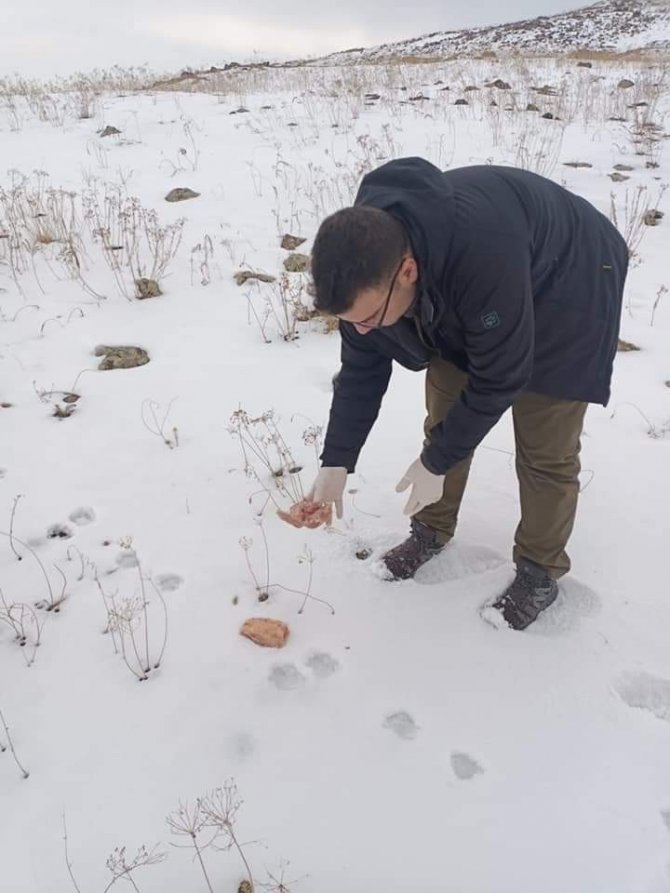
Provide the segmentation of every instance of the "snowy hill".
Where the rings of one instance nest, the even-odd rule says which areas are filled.
[[[581,49],[597,51],[628,51],[638,49],[670,49],[670,2],[666,0],[604,0],[596,4],[551,16],[543,16],[505,24],[464,30],[435,32],[415,38],[366,49],[362,48],[328,56],[329,61],[338,61],[381,58],[395,55],[408,56],[437,56],[480,52],[486,50],[530,50],[544,52],[561,52]]]

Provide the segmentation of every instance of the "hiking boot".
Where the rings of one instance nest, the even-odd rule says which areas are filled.
[[[542,567],[529,561],[521,559],[517,564],[517,572],[514,580],[491,607],[500,613],[509,627],[515,630],[523,630],[536,620],[539,614],[547,608],[556,600],[558,593],[558,584]]]
[[[410,536],[397,546],[385,553],[381,559],[393,580],[403,580],[412,578],[421,566],[431,558],[440,553],[445,545],[437,541],[437,533],[430,527],[412,518]]]

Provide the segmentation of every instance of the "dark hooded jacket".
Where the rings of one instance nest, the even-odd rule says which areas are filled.
[[[404,224],[420,274],[412,316],[361,336],[350,323],[341,322],[341,368],[334,393],[322,459],[324,466],[345,466],[351,473],[379,410],[390,379],[393,359],[412,371],[426,369],[432,356],[440,355],[468,374],[468,385],[446,418],[432,431],[431,444],[423,449],[422,461],[432,472],[442,474],[471,453],[521,392],[528,390],[562,399],[607,404],[621,314],[623,286],[628,264],[627,244],[613,225],[591,204],[549,180],[524,170],[495,166],[472,166],[443,172],[422,158],[405,158],[389,162],[364,177],[354,204],[384,209]]]

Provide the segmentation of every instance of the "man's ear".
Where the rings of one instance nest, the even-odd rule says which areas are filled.
[[[410,254],[405,260],[401,273],[401,277],[404,283],[408,285],[414,285],[418,280],[418,267],[414,258]]]

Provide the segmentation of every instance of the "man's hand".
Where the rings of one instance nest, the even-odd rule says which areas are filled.
[[[318,504],[323,503],[327,505],[335,504],[337,519],[343,519],[343,495],[347,477],[347,469],[343,467],[322,467],[319,472],[312,487],[306,497],[306,501]]]
[[[421,509],[442,499],[445,475],[435,475],[427,469],[419,458],[410,466],[396,487],[396,492],[400,493],[412,486],[409,497],[404,509],[404,514],[412,516],[418,513]]]

